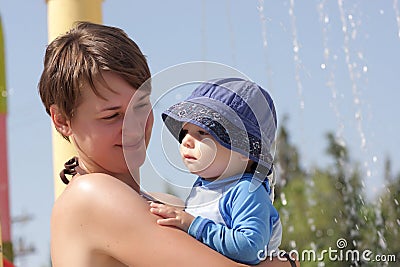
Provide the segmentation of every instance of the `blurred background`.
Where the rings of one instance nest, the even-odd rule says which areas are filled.
[[[276,204],[280,211],[284,228],[282,249],[300,251],[306,249],[321,251],[330,247],[338,249],[337,240],[343,238],[347,241],[346,249],[370,249],[375,254],[395,255],[399,263],[400,213],[399,201],[400,189],[400,159],[399,122],[400,76],[397,69],[400,61],[400,5],[397,0],[367,1],[356,0],[318,1],[228,1],[120,1],[103,1],[103,23],[122,28],[142,49],[154,74],[180,63],[203,60],[215,62],[236,69],[271,92],[277,108],[279,129],[276,156],[278,176]],[[0,7],[5,51],[6,89],[0,97],[7,101],[6,118],[5,135],[0,135],[7,147],[11,234],[14,250],[14,265],[24,267],[50,267],[49,235],[49,220],[54,199],[54,193],[50,119],[45,112],[37,93],[37,83],[41,72],[44,53],[47,43],[47,1],[0,0]],[[158,145],[160,141],[155,133],[150,145],[148,158],[142,171],[142,185],[145,190],[170,192],[184,198],[186,193],[177,185],[183,178],[189,185],[195,177],[185,174],[170,173],[153,166],[166,160]],[[170,105],[184,97],[184,91],[163,100],[162,105],[155,105],[156,121],[153,133],[163,132],[159,117],[163,107]],[[349,266],[349,262],[331,262],[327,257],[324,261],[305,263],[301,266]],[[383,266],[383,264],[359,262],[359,266]],[[154,95],[159,96],[165,93],[154,87]],[[158,97],[153,97],[153,103],[160,103]],[[2,160],[0,167],[4,168],[6,161]]]

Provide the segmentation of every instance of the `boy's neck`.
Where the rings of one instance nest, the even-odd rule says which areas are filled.
[[[245,172],[233,173],[222,174],[221,176],[217,177],[210,177],[208,178],[199,176],[203,179],[211,182],[213,181],[225,179],[235,176],[242,176],[247,173],[251,173],[246,171]]]

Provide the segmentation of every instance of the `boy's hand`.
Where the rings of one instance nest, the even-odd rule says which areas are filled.
[[[158,204],[153,202],[151,203],[150,204],[150,211],[154,214],[161,216],[164,219],[158,219],[157,222],[158,224],[166,226],[174,226],[186,232],[187,232],[190,225],[194,219],[195,217],[184,211],[178,208],[169,206],[162,204]]]

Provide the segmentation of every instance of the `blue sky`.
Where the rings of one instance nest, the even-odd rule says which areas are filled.
[[[386,156],[391,156],[394,172],[399,172],[400,144],[398,137],[400,125],[396,118],[400,111],[398,101],[400,97],[400,76],[398,72],[400,57],[399,26],[396,21],[400,7],[397,1],[345,1],[341,7],[341,1],[230,1],[103,1],[103,20],[105,24],[121,27],[137,42],[147,56],[153,74],[171,66],[189,61],[206,60],[228,65],[239,70],[271,92],[275,102],[280,121],[285,114],[289,116],[288,125],[292,140],[300,149],[303,166],[325,166],[330,163],[324,154],[326,144],[324,134],[330,130],[345,140],[353,159],[358,161],[364,174],[365,190],[371,197],[384,188],[382,177],[382,165]],[[11,185],[11,215],[31,214],[34,218],[27,224],[13,224],[13,236],[15,240],[21,237],[36,247],[36,253],[20,260],[24,267],[36,267],[47,266],[49,255],[49,219],[53,200],[53,189],[50,121],[43,108],[37,93],[37,84],[42,68],[42,61],[47,40],[47,16],[46,1],[0,0],[0,5],[6,49],[7,82],[9,95],[8,102],[8,127],[9,177]],[[146,166],[163,159],[154,149],[154,144],[142,175],[143,183],[148,190],[164,190],[165,185],[147,178],[153,175]],[[160,132],[159,119],[156,123],[155,131]]]

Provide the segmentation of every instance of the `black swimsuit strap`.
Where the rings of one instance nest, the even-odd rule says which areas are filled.
[[[288,260],[292,267],[297,267],[296,263],[295,262],[289,255],[290,254],[285,253],[283,256]]]
[[[64,184],[68,184],[70,182],[66,176],[66,175],[70,175],[73,176],[77,174],[76,167],[79,166],[78,159],[77,157],[73,157],[64,164],[64,168],[60,173],[60,177]]]

